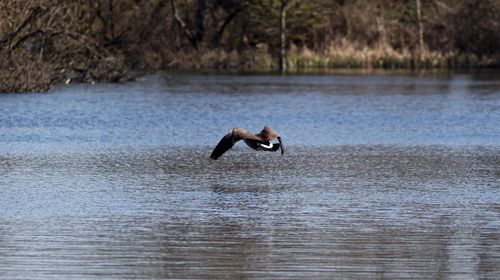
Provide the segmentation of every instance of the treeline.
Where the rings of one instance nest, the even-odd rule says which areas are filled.
[[[177,69],[243,69],[256,70],[287,69],[291,71],[304,68],[437,68],[498,67],[500,59],[500,1],[494,0],[264,0],[76,0],[8,0],[0,2],[0,92],[46,90],[54,83],[78,81],[118,81],[130,79],[135,71],[146,71],[170,68]]]

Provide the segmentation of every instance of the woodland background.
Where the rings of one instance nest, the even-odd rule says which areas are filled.
[[[45,91],[57,82],[78,82],[121,81],[133,79],[136,73],[166,69],[230,69],[250,71],[299,71],[304,69],[355,68],[410,68],[414,69],[500,67],[500,0],[319,0],[77,0],[73,1],[57,0],[1,0],[0,8],[0,92]]]

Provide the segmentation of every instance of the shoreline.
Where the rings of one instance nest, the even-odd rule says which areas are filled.
[[[18,69],[0,69],[0,77],[3,82],[0,88],[0,93],[47,92],[59,84],[82,83],[92,84],[97,83],[119,83],[133,81],[147,75],[160,73],[179,74],[192,74],[215,75],[224,74],[235,75],[340,75],[353,74],[357,75],[362,74],[370,75],[377,74],[439,74],[462,73],[496,73],[500,71],[499,65],[479,65],[459,67],[379,67],[371,65],[358,66],[362,63],[332,66],[330,57],[316,55],[312,57],[310,53],[305,56],[291,54],[287,57],[288,70],[283,74],[276,68],[276,59],[271,58],[270,54],[260,54],[267,65],[262,67],[238,67],[239,63],[245,58],[233,56],[233,62],[225,61],[221,62],[220,57],[215,60],[208,61],[198,60],[193,56],[191,60],[199,61],[198,66],[186,62],[183,67],[168,67],[136,69],[120,64],[118,69],[110,72],[103,72],[102,76],[94,77],[89,77],[88,73],[97,71],[96,69],[76,70],[69,67],[40,64],[36,63],[20,65]],[[318,62],[318,59],[323,59],[323,62]],[[222,56],[225,60],[228,56]],[[225,65],[229,67],[220,67]]]

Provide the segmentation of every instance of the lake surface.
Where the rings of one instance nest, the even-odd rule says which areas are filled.
[[[157,278],[262,279],[500,279],[500,76],[498,72],[454,74],[410,74],[398,73],[276,76],[264,75],[154,75],[133,83],[60,86],[48,94],[0,94],[0,279],[144,279]],[[239,143],[215,162],[209,159],[211,150],[225,133],[237,126],[257,132],[266,124],[280,133],[287,147],[287,154],[256,152]]]

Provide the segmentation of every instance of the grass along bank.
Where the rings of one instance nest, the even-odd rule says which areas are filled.
[[[339,46],[331,47],[323,51],[315,51],[305,48],[300,49],[296,48],[292,48],[288,53],[287,60],[288,69],[292,71],[296,70],[319,69],[354,68],[364,68],[369,69],[373,68],[388,69],[457,69],[480,68],[499,68],[500,57],[496,56],[484,56],[480,57],[474,54],[468,54],[452,52],[448,52],[430,51],[426,50],[420,55],[408,50],[396,50],[389,46],[378,46],[373,48],[365,47],[356,47],[352,45],[344,44]]]

